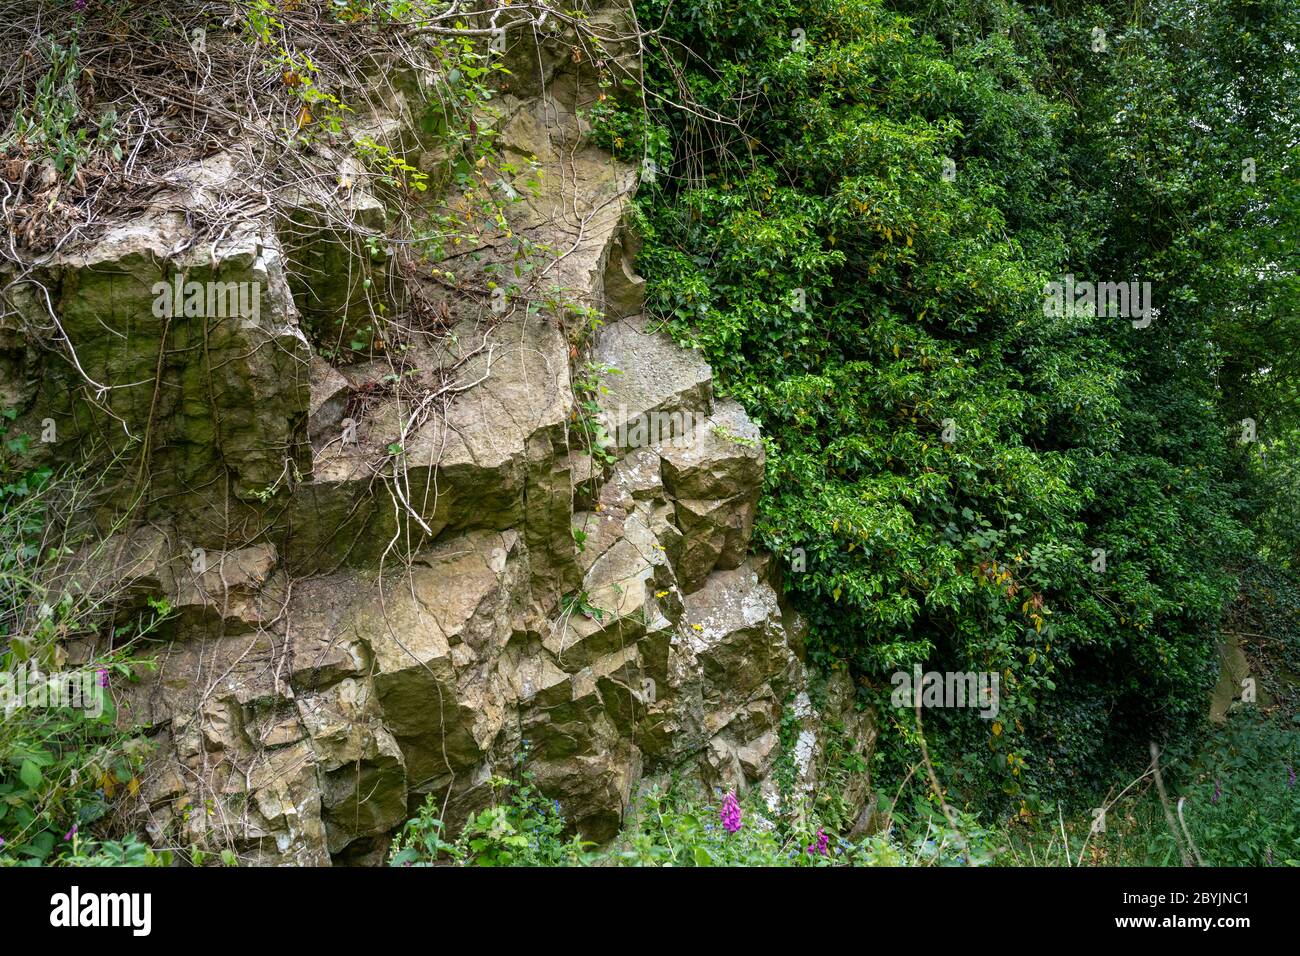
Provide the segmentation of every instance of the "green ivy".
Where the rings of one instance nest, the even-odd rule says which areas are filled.
[[[943,779],[967,800],[1009,811],[1051,794],[1088,793],[1144,759],[1146,739],[1175,736],[1196,726],[1215,672],[1214,627],[1237,586],[1233,569],[1254,547],[1250,509],[1258,494],[1231,428],[1247,407],[1266,408],[1281,430],[1294,420],[1294,378],[1253,372],[1291,365],[1263,330],[1296,326],[1296,283],[1284,274],[1247,290],[1296,226],[1295,186],[1271,175],[1272,218],[1251,212],[1262,193],[1238,175],[1242,154],[1273,170],[1294,161],[1295,100],[1262,92],[1249,137],[1231,123],[1219,90],[1249,57],[1212,61],[1223,46],[1258,52],[1248,89],[1297,87],[1283,54],[1298,28],[1279,8],[1196,3],[1203,36],[1188,35],[1186,1],[1168,0],[1135,25],[1119,3],[1066,14],[995,0],[951,4],[840,0],[674,5],[644,0],[639,16],[666,28],[647,54],[648,111],[631,95],[596,110],[601,141],[632,163],[652,158],[658,174],[644,178],[638,204],[649,312],[710,361],[721,387],[764,426],[768,468],[755,541],[787,564],[786,586],[810,624],[809,657],[824,669],[848,668],[883,716],[885,762],[900,773],[914,761],[912,715],[888,707],[889,674],[913,666],[1001,674],[1000,715],[990,722],[969,712],[931,711],[925,726]],[[1152,280],[1159,316],[1144,330],[1121,318],[1043,308],[1044,283],[1069,272],[1103,281]],[[1111,57],[1089,49],[1096,23],[1110,30]],[[1212,115],[1219,143],[1195,128]],[[1215,368],[1247,370],[1228,381]]]

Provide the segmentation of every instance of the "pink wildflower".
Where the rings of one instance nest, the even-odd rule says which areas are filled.
[[[829,838],[827,833],[820,827],[817,832],[817,838],[815,843],[809,845],[805,848],[806,852],[809,856],[818,855],[829,856]]]
[[[738,801],[733,793],[728,793],[723,801],[720,817],[723,827],[730,833],[735,833],[740,830],[742,813]]]

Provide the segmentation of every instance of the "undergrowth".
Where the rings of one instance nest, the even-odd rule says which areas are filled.
[[[66,572],[87,560],[84,535],[60,520],[94,483],[75,470],[60,472],[18,464],[29,440],[22,435],[7,441],[0,461],[0,658],[0,865],[139,865],[160,863],[167,859],[124,830],[114,813],[122,800],[135,799],[140,787],[138,775],[150,747],[141,735],[118,725],[113,691],[118,682],[137,680],[137,668],[151,663],[133,659],[134,641],[153,632],[170,612],[165,602],[153,600],[139,613],[120,618],[115,609],[116,594],[78,585]],[[69,661],[68,645],[86,641],[97,650],[75,665]]]

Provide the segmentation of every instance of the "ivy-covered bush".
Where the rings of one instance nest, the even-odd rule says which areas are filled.
[[[606,146],[642,167],[640,267],[649,281],[648,311],[710,360],[721,384],[764,426],[769,463],[756,538],[785,562],[787,587],[812,625],[810,656],[824,668],[849,668],[896,733],[885,735],[882,760],[912,760],[913,713],[888,707],[889,675],[912,668],[998,672],[1002,693],[996,721],[965,711],[931,711],[927,728],[945,784],[988,806],[1035,811],[1039,796],[1091,791],[1146,760],[1146,740],[1175,737],[1198,722],[1215,672],[1214,628],[1236,585],[1232,568],[1250,550],[1258,489],[1237,422],[1251,411],[1280,435],[1295,421],[1295,389],[1270,334],[1296,325],[1296,280],[1271,258],[1296,225],[1295,182],[1282,182],[1296,127],[1295,73],[1284,60],[1298,27],[1279,5],[1171,0],[1142,15],[1117,2],[1066,12],[995,0],[948,3],[847,0],[669,3],[642,0],[641,21],[666,25],[646,56],[651,93],[602,107],[595,118]],[[1095,282],[1151,282],[1150,321],[1044,306],[1045,284],[1068,274]],[[1268,190],[1241,174],[1245,155],[1269,178]],[[1241,98],[1248,123],[1222,102],[1225,88]]]

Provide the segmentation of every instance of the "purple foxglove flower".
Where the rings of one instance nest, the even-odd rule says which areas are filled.
[[[720,819],[723,826],[729,833],[737,833],[741,828],[741,822],[742,812],[737,799],[733,793],[728,793],[724,798],[720,814]]]
[[[828,844],[829,846],[829,838],[824,829],[818,828],[816,841],[805,848],[805,852],[810,856],[817,855],[829,855]]]

